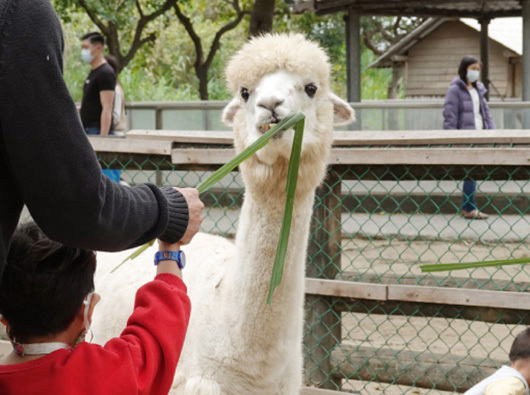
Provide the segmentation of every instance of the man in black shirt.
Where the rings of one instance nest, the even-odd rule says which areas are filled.
[[[112,125],[112,115],[116,82],[116,76],[113,69],[107,62],[103,55],[104,39],[100,33],[94,32],[86,34],[82,38],[82,50],[81,55],[84,62],[91,64],[91,71],[84,83],[82,104],[81,105],[81,117],[83,125],[87,134],[102,135],[115,134]]]

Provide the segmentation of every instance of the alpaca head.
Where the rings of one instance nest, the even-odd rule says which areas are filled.
[[[327,55],[320,46],[298,34],[268,34],[251,40],[229,62],[226,72],[228,84],[235,97],[224,110],[223,121],[234,128],[236,150],[239,152],[254,142],[274,124],[278,122],[292,111],[301,111],[306,116],[301,161],[301,177],[304,171],[303,166],[312,164],[313,168],[307,175],[315,179],[312,183],[318,184],[324,175],[327,159],[332,142],[332,129],[334,124],[346,124],[354,121],[354,112],[348,104],[333,94],[329,88],[330,65]],[[253,170],[252,179],[270,178],[271,173],[278,173],[278,168],[285,168],[291,153],[294,130],[288,130],[275,138],[241,167],[243,173]]]

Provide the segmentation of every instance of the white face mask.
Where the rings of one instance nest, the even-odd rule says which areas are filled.
[[[481,71],[469,69],[467,72],[467,79],[469,83],[473,83],[477,81],[479,77]]]
[[[93,296],[94,292],[90,292],[86,297],[84,301],[83,300],[84,310],[84,329],[78,339],[76,343],[76,347],[79,343],[85,341],[86,334],[89,332],[90,328],[90,324],[88,318],[88,313],[90,306],[91,300]],[[93,335],[91,332],[91,339],[89,340],[89,344],[92,341]]]
[[[93,55],[92,57],[91,50],[89,49],[82,49],[81,53],[81,57],[84,62],[86,63],[90,63],[93,61],[94,57]]]

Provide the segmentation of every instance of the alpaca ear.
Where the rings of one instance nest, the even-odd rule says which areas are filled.
[[[238,98],[234,99],[224,108],[222,116],[222,120],[225,125],[229,126],[233,126],[234,117],[237,112],[241,107],[239,103],[239,102]]]
[[[333,104],[334,114],[334,125],[337,126],[346,125],[355,122],[355,112],[351,106],[345,101],[341,99],[336,95],[330,92],[328,96],[328,100]]]

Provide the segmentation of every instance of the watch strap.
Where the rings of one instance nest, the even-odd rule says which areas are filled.
[[[183,259],[182,260],[183,252],[179,250],[180,251],[159,251],[155,253],[154,261],[155,267],[161,261],[167,260],[171,260],[176,261],[180,269],[182,269],[185,267],[185,263]]]

